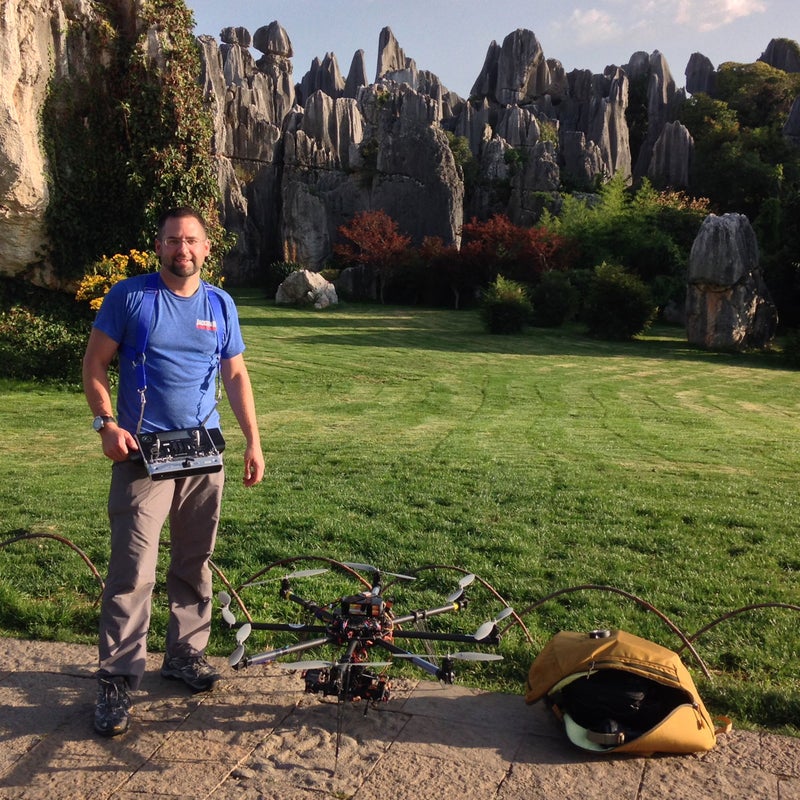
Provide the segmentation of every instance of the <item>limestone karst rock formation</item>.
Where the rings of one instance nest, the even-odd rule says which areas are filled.
[[[316,269],[330,256],[337,229],[352,213],[377,207],[388,212],[417,243],[429,235],[454,243],[465,219],[506,212],[518,224],[532,224],[542,209],[542,196],[557,191],[565,179],[571,185],[589,188],[619,172],[630,180],[638,173],[685,186],[692,145],[684,130],[667,127],[675,104],[681,97],[662,54],[636,53],[624,67],[608,67],[602,76],[576,70],[568,74],[558,60],[546,59],[535,33],[521,28],[488,48],[484,63],[467,100],[446,89],[436,75],[420,70],[387,27],[380,33],[375,82],[368,86],[363,51],[355,53],[347,76],[341,76],[334,53],[315,60],[292,94],[286,83],[287,67],[274,64],[292,48],[288,36],[275,21],[252,41],[274,60],[269,81],[261,77],[264,59],[247,61],[246,32],[227,33],[217,59],[210,40],[203,36],[205,83],[218,122],[220,153],[232,166],[223,173],[226,209],[233,208],[230,222],[241,238],[227,265],[235,280],[246,280],[272,259],[298,260]],[[649,124],[634,165],[627,117],[632,77],[644,90]],[[447,146],[446,133],[465,137],[477,164],[477,182],[466,201],[463,177]]]
[[[689,172],[691,164],[694,142],[687,128],[679,122],[673,121],[665,124],[651,152],[651,159],[646,175],[657,185],[664,183],[672,188],[685,189],[689,186]]]
[[[338,297],[335,287],[320,274],[309,270],[297,270],[289,275],[279,286],[276,293],[275,302],[280,305],[310,305],[319,310],[329,307],[338,303]]]
[[[41,255],[48,245],[44,218],[49,198],[46,158],[42,142],[40,122],[51,76],[65,77],[81,73],[89,59],[102,59],[106,57],[83,33],[87,21],[96,18],[93,4],[86,0],[64,3],[53,0],[31,0],[23,5],[4,0],[0,14],[0,276],[22,275],[39,285],[58,285],[59,281]]]
[[[759,270],[759,253],[755,234],[746,215],[728,213],[721,216],[711,214],[705,219],[693,244],[690,254],[685,318],[688,341],[706,349],[725,350],[739,350],[764,347],[774,336],[777,325],[777,312]]]
[[[690,94],[704,93],[710,96],[714,96],[716,85],[716,71],[712,63],[708,57],[700,53],[693,53],[690,58],[685,71],[686,82],[685,89]]]
[[[787,72],[796,73],[800,72],[800,48],[796,42],[785,39],[772,39],[758,60],[764,62],[775,68]]]
[[[334,52],[324,53],[296,80],[290,36],[276,20],[251,32],[241,26],[224,28],[217,39],[200,35],[203,92],[214,120],[214,143],[224,226],[238,237],[236,246],[226,259],[225,272],[230,284],[257,282],[272,260],[296,260],[316,270],[330,258],[338,227],[360,211],[380,208],[391,215],[416,244],[429,235],[457,245],[464,221],[503,212],[519,225],[535,222],[545,198],[564,188],[590,190],[619,172],[630,182],[646,175],[659,185],[685,186],[694,147],[686,129],[674,122],[674,107],[682,98],[662,53],[635,52],[625,64],[608,66],[602,74],[566,69],[557,59],[547,58],[534,32],[520,28],[500,42],[491,42],[468,99],[460,97],[406,54],[389,27],[380,32],[375,79],[370,80],[362,49],[353,54],[346,76]],[[96,10],[88,0],[8,0],[0,17],[0,249],[0,272],[54,285],[46,257],[47,164],[40,144],[39,120],[50,75],[81,70],[81,64],[106,57],[83,37],[62,35],[71,25],[76,31]],[[695,53],[686,71],[688,91],[713,91],[714,65]],[[795,69],[796,44],[773,39],[761,59],[781,68]],[[474,163],[457,163],[448,136],[464,137]],[[136,0],[116,0],[125,25],[136,27]],[[800,133],[796,107],[783,132],[793,142]],[[158,36],[153,37],[151,57],[160,58]]]
[[[800,97],[795,99],[790,111],[788,119],[783,128],[783,136],[796,145],[800,147]]]

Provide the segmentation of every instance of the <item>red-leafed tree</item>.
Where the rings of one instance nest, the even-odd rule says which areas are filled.
[[[346,266],[361,266],[371,268],[375,271],[381,303],[385,298],[385,289],[393,271],[397,268],[410,247],[411,239],[399,232],[397,222],[382,210],[358,212],[349,223],[338,227],[338,233],[342,241],[334,245],[334,253]]]
[[[548,270],[560,268],[559,257],[565,245],[564,237],[542,228],[527,228],[516,225],[506,216],[498,214],[485,221],[474,220],[463,225],[462,257],[473,264],[473,271],[484,273],[485,282],[489,283],[499,275],[514,280],[530,284],[535,283],[541,274]]]
[[[474,292],[478,285],[477,277],[469,270],[469,262],[464,259],[455,245],[446,245],[440,237],[427,236],[418,251],[419,258],[425,264],[430,283],[438,286],[443,290],[449,289],[452,295],[454,308],[460,309],[462,294]],[[444,294],[442,294],[441,300],[444,301]]]

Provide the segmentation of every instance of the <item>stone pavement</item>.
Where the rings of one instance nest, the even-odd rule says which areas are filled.
[[[273,665],[235,672],[221,659],[212,659],[226,678],[212,693],[197,695],[157,676],[161,658],[153,654],[142,690],[134,694],[135,707],[129,732],[120,737],[105,740],[93,734],[91,723],[95,694],[95,651],[92,647],[1,639],[0,644],[0,800],[128,800],[194,798],[225,800],[352,798],[356,800],[453,799],[655,800],[659,798],[800,800],[800,740],[763,733],[732,730],[710,753],[689,756],[597,757],[572,747],[543,705],[526,706],[521,695],[500,695],[424,681],[395,681],[392,700],[366,713],[358,703],[342,706],[302,693],[302,679]],[[337,721],[341,721],[340,753],[336,762]]]

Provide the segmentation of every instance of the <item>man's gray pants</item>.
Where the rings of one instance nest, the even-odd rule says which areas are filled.
[[[126,461],[113,464],[108,506],[111,534],[111,556],[101,606],[99,648],[99,676],[126,676],[132,689],[138,689],[146,667],[146,641],[150,621],[152,592],[155,582],[161,531],[168,517],[170,524],[170,559],[165,581],[170,613],[165,647],[168,657],[185,657],[204,653],[209,637],[212,611],[212,577],[208,561],[214,551],[225,472],[156,481],[151,480],[141,462]]]

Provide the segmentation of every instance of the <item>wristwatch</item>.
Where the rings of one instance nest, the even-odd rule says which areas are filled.
[[[114,422],[115,420],[113,416],[99,415],[101,416],[97,416],[93,419],[92,426],[95,431],[99,433],[109,422]]]

